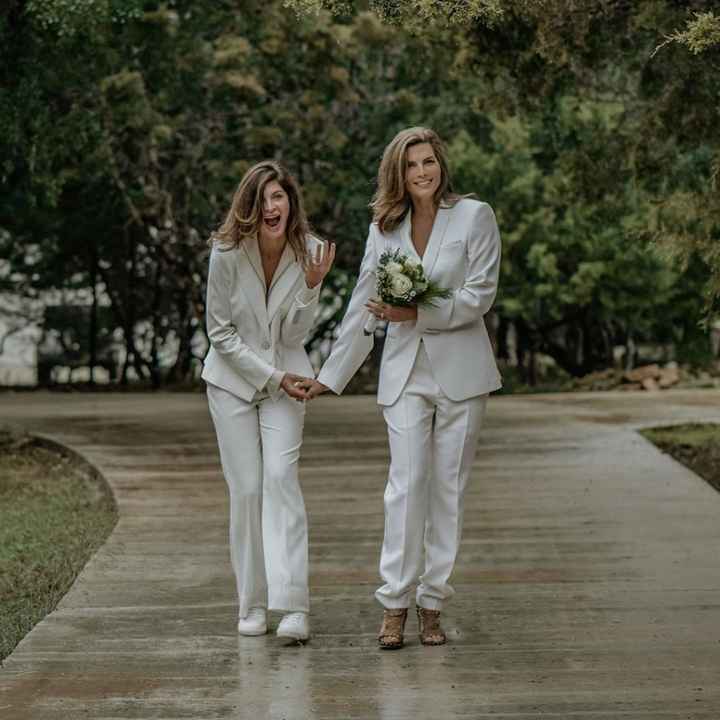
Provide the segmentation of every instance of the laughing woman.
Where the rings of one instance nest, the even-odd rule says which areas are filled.
[[[440,625],[440,610],[454,592],[448,581],[453,569],[461,536],[464,494],[474,457],[488,394],[501,384],[484,320],[496,294],[500,254],[500,236],[490,205],[452,193],[445,147],[435,132],[421,127],[402,130],[386,147],[378,174],[378,187],[372,206],[374,214],[357,283],[330,357],[309,390],[312,396],[329,389],[340,394],[372,348],[373,337],[364,333],[370,314],[388,322],[377,395],[388,427],[391,461],[385,495],[385,532],[380,563],[383,584],[375,594],[385,611],[378,641],[383,649],[402,648],[404,627],[414,585],[421,643],[428,645],[442,645],[447,639]],[[372,299],[376,292],[376,268],[382,252],[396,250],[422,264],[426,278],[451,293],[431,306],[396,307]]]
[[[271,160],[254,165],[241,180],[224,223],[212,236],[207,298],[207,330],[211,346],[202,372],[230,498],[230,547],[239,603],[238,633],[257,636],[267,632],[266,609],[286,612],[277,630],[277,636],[304,641],[309,637],[308,557],[306,512],[298,480],[298,463],[302,438],[306,392],[300,385],[313,372],[302,343],[312,324],[322,281],[332,264],[336,248],[311,237],[297,184],[285,168]]]

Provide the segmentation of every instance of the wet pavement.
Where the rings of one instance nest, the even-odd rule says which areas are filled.
[[[227,496],[203,394],[0,394],[0,419],[49,436],[75,449],[101,470],[114,491],[120,513],[118,525],[57,608],[24,639],[0,670],[0,716],[1,720],[226,718],[251,719],[557,718],[563,720],[670,719],[720,719],[720,493],[644,440],[636,428],[696,420],[720,421],[720,391],[692,391],[522,396],[492,398],[466,501],[464,539],[453,582],[457,593],[445,614],[450,644],[435,649],[419,645],[414,617],[408,619],[408,647],[395,653],[378,651],[375,639],[382,613],[373,599],[383,524],[382,499],[388,457],[384,424],[372,397],[320,398],[309,407],[300,473],[310,521],[312,640],[307,646],[285,646],[272,634],[259,638],[237,637],[233,583],[227,547]]]

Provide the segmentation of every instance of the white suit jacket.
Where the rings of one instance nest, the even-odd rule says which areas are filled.
[[[307,288],[301,265],[296,261],[291,247],[287,243],[268,290],[266,287],[257,238],[245,238],[236,249],[224,250],[215,246],[211,252],[208,279],[206,311],[208,336],[211,346],[206,357],[202,375],[204,380],[228,391],[249,402],[258,391],[267,390],[274,398],[279,395],[278,383],[283,371],[313,377],[313,371],[302,342],[312,326],[320,292],[320,284],[311,290]]]
[[[438,211],[422,262],[426,277],[453,292],[448,299],[435,301],[434,306],[419,307],[417,322],[389,323],[381,365],[378,392],[378,404],[391,406],[400,395],[413,367],[421,339],[425,345],[435,379],[445,394],[456,402],[501,388],[501,381],[483,318],[491,307],[496,294],[500,260],[500,236],[493,211],[488,204],[470,199],[462,199],[452,207],[441,207]],[[373,347],[373,337],[362,332],[370,313],[364,306],[369,298],[376,297],[376,265],[382,251],[397,249],[417,257],[411,238],[411,220],[409,212],[403,223],[393,232],[383,235],[375,224],[371,225],[357,283],[331,353],[317,379],[339,395]]]

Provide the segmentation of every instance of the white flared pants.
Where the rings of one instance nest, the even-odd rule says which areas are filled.
[[[284,611],[309,611],[307,522],[304,503],[298,480],[298,465],[302,440],[305,406],[283,394],[276,402],[267,396],[248,402],[216,386],[207,384],[208,403],[216,432],[224,476],[229,489],[230,503],[230,552],[237,585],[240,618],[246,616],[249,608],[258,607]]]
[[[457,402],[448,399],[434,379],[425,347],[421,341],[413,369],[398,400],[383,410],[388,430],[391,458],[388,480],[384,496],[385,528],[379,571],[385,584],[376,591],[376,598],[387,608],[409,608],[411,588],[417,583],[416,603],[425,609],[439,610],[454,592],[448,581],[454,566],[461,537],[464,493],[474,458],[487,399],[484,395]]]

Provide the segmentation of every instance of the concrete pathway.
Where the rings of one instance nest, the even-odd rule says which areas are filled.
[[[0,719],[5,720],[75,720],[256,718],[262,720],[445,718],[719,720],[720,708],[720,494],[633,432],[640,426],[695,420],[720,420],[720,394],[714,390],[655,394],[587,394],[493,398],[467,501],[464,540],[454,579],[457,595],[445,614],[451,642],[442,648],[423,648],[416,639],[414,617],[408,622],[409,646],[401,652],[379,652],[375,640],[381,612],[373,600],[382,527],[382,499],[387,459],[384,425],[372,398],[322,398],[309,407],[301,474],[311,526],[312,642],[305,647],[285,647],[273,636],[241,639],[235,632],[234,593],[226,541],[227,500],[204,396],[180,394],[136,395],[0,394],[0,418],[49,435],[81,452],[102,471],[115,492],[121,516],[117,527],[56,610],[28,635],[0,670]]]

